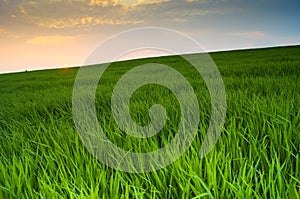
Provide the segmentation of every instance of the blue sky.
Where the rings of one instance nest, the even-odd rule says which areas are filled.
[[[0,52],[1,56],[0,73],[5,72],[17,71],[68,66],[81,65],[92,50],[102,41],[114,34],[133,28],[153,26],[173,29],[184,33],[198,41],[207,51],[215,51],[222,50],[300,44],[300,0],[255,0],[251,1],[233,0],[131,0],[48,0],[41,1],[11,0],[0,0]],[[146,53],[140,56],[147,56]]]

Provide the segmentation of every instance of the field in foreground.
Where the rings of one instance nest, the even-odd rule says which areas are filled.
[[[75,130],[72,115],[72,89],[78,68],[62,69],[0,75],[0,198],[149,198],[300,198],[300,46],[214,53],[210,54],[221,72],[226,89],[228,110],[224,129],[214,149],[205,158],[199,159],[198,153],[208,126],[210,115],[210,98],[201,76],[190,66],[177,56],[126,61],[112,64],[100,80],[100,85],[97,92],[98,121],[103,125],[107,136],[117,145],[127,150],[133,150],[137,152],[146,152],[159,148],[169,142],[174,136],[178,127],[180,108],[174,96],[166,88],[155,85],[148,85],[141,88],[133,95],[130,105],[133,119],[140,124],[149,124],[148,108],[155,103],[160,103],[166,108],[169,118],[161,133],[147,140],[139,139],[124,135],[117,127],[110,112],[110,95],[117,80],[132,67],[145,63],[154,62],[169,65],[185,76],[195,90],[201,110],[201,119],[197,135],[189,150],[177,161],[163,169],[149,173],[131,174],[112,169],[97,161],[85,148]]]

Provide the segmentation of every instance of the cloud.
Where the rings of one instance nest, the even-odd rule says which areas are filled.
[[[133,8],[120,4],[120,2],[116,0],[111,0],[105,1],[101,0],[90,0],[89,2],[82,0],[71,0],[67,1],[55,0],[51,0],[49,1],[33,1],[23,2],[18,5],[18,15],[26,20],[26,21],[39,27],[53,29],[76,28],[81,28],[90,26],[103,25],[116,25],[133,24],[142,23],[144,20],[132,18],[128,13],[132,11]]]
[[[90,0],[89,5],[92,6],[99,6],[106,7],[110,5],[115,6],[119,3],[118,2],[117,0]]]
[[[155,4],[150,4],[140,5],[136,6],[134,10],[133,10],[129,14],[137,18],[142,19],[147,23],[153,23],[157,24],[158,23],[169,24],[169,22],[181,23],[186,22],[194,21],[201,18],[202,20],[205,16],[208,19],[209,16],[214,16],[216,17],[239,11],[238,9],[234,9],[228,6],[218,6],[214,5],[214,2],[207,0],[197,0],[189,1],[177,0],[168,1],[162,2]]]
[[[191,3],[198,2],[205,3],[209,1],[207,0],[185,0],[185,2]]]
[[[90,0],[89,3],[90,6],[100,6],[104,7],[111,6],[123,5],[128,6],[135,6],[143,4],[154,4],[169,1],[167,0]]]
[[[52,29],[56,29],[75,28],[81,28],[90,26],[101,25],[113,25],[136,24],[141,23],[144,21],[132,20],[128,20],[108,19],[103,19],[99,17],[86,16],[84,17],[73,18],[59,19],[53,19],[37,20],[36,22],[37,26]]]
[[[27,42],[29,44],[41,45],[56,44],[67,42],[74,39],[74,37],[70,36],[54,35],[50,35],[52,36],[39,36],[28,39]]]
[[[94,0],[52,0],[38,1],[34,0],[28,1],[16,0],[9,3],[2,3],[3,11],[7,9],[12,10],[3,17],[9,19],[15,23],[21,23],[48,29],[65,29],[76,28],[80,29],[92,26],[103,25],[116,25],[139,24],[159,23],[170,22],[170,21],[178,23],[186,22],[193,17],[200,16],[225,14],[233,10],[229,8],[221,8],[214,5],[208,0],[188,0],[184,1],[174,0]]]
[[[265,32],[259,31],[246,31],[244,32],[235,32],[230,34],[237,37],[239,37],[253,39],[263,39],[268,37],[268,36]]]
[[[121,0],[118,2],[122,5],[131,6],[135,6],[149,4],[159,4],[164,2],[168,2],[170,0]]]
[[[6,31],[4,29],[0,29],[0,34],[6,34]]]
[[[0,36],[5,37],[16,38],[20,38],[20,35],[16,33],[14,33],[10,31],[3,29],[0,28]]]

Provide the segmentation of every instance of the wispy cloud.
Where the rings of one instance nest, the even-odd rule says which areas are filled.
[[[27,42],[28,44],[43,45],[56,44],[69,42],[69,41],[74,39],[76,37],[70,36],[55,35],[51,35],[49,36],[39,36],[28,39]]]
[[[0,6],[4,9],[0,8],[0,12],[3,11],[2,17],[4,24],[8,19],[12,24],[15,23],[25,24],[28,26],[32,26],[51,29],[56,29],[85,28],[100,25],[120,25],[137,24],[164,23],[170,22],[170,21],[179,23],[186,22],[192,17],[211,15],[222,15],[232,12],[232,8],[222,8],[214,6],[209,0],[187,0],[183,1],[175,0],[94,0],[60,0],[30,1],[14,0],[16,1],[0,2]],[[9,12],[3,8],[9,8]]]
[[[237,37],[239,37],[253,39],[263,39],[268,37],[268,36],[265,32],[259,31],[244,31],[242,32],[234,32],[230,34]]]
[[[20,34],[15,33],[7,30],[3,29],[0,28],[0,36],[5,37],[16,38],[20,38]]]
[[[36,20],[35,22],[37,26],[51,29],[55,29],[76,28],[81,28],[85,27],[99,25],[117,25],[132,24],[136,24],[144,22],[141,20],[128,20],[108,19],[104,19],[91,16],[87,16],[85,17],[74,18],[58,19],[52,19]]]
[[[83,0],[71,0],[67,1],[53,0],[48,1],[37,1],[21,2],[18,7],[19,17],[26,19],[26,21],[31,23],[39,27],[54,29],[75,28],[79,28],[98,25],[116,25],[133,24],[142,23],[143,20],[134,18],[129,14],[135,7],[129,7],[121,4],[120,5],[121,1],[113,0],[106,1],[101,0],[92,0],[88,2]]]
[[[135,6],[143,4],[152,4],[164,2],[168,1],[169,0],[90,0],[88,3],[88,5],[93,6],[100,6],[104,7],[111,6],[123,5],[128,6]]]
[[[4,29],[0,29],[0,34],[3,35],[1,34],[6,34],[7,33]]]

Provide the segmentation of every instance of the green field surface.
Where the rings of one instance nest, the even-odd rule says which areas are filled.
[[[293,199],[300,198],[300,46],[271,48],[210,53],[222,76],[227,94],[227,113],[223,130],[216,145],[206,157],[200,158],[198,154],[209,124],[211,108],[209,92],[200,74],[190,65],[179,56],[172,56],[117,62],[110,65],[101,78],[96,97],[97,117],[106,134],[114,144],[126,150],[137,152],[149,152],[165,146],[176,135],[180,118],[180,106],[174,95],[165,87],[153,84],[146,85],[138,89],[131,98],[130,109],[132,118],[137,124],[145,125],[150,122],[148,111],[152,105],[158,103],[164,106],[168,117],[167,121],[161,132],[151,138],[145,139],[132,137],[119,130],[110,110],[110,98],[115,84],[128,70],[142,64],[153,62],[167,65],[174,68],[186,78],[193,87],[199,102],[200,112],[200,120],[197,134],[190,148],[175,162],[160,170],[143,173],[128,173],[116,170],[101,163],[88,152],[76,131],[72,113],[72,91],[78,68],[44,70],[0,75],[0,198],[289,198]],[[200,55],[194,54],[195,59]]]

